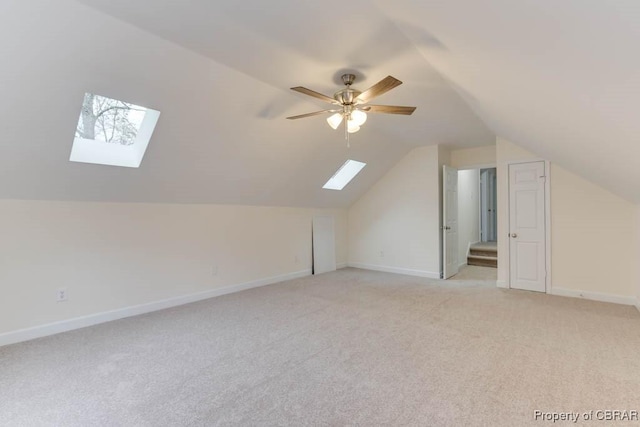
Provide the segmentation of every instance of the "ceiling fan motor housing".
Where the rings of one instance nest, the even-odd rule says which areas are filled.
[[[339,91],[334,94],[334,98],[342,105],[353,105],[356,97],[362,92],[350,88],[346,88]]]
[[[350,86],[354,81],[356,76],[353,74],[344,74],[341,76],[343,83],[348,87],[338,91],[334,94],[334,98],[342,105],[353,105],[355,98],[362,92],[350,88]]]

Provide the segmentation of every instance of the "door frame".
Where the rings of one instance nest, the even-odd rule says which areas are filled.
[[[532,158],[525,160],[506,161],[506,183],[507,189],[506,194],[507,198],[506,202],[506,219],[507,231],[510,235],[510,196],[510,172],[509,170],[511,165],[537,162],[544,161],[545,171],[545,183],[544,187],[545,195],[545,207],[544,211],[545,221],[545,269],[546,273],[545,280],[545,294],[553,294],[551,275],[552,277],[551,260],[551,191],[550,187],[551,175],[550,161],[540,158]],[[507,239],[508,245],[504,253],[506,269],[506,278],[509,290],[511,286],[510,280],[511,276],[510,267],[510,247],[512,239]]]

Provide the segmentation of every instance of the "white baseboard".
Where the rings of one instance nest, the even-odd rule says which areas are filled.
[[[336,265],[336,269],[341,269],[346,268],[348,267],[348,263],[344,262],[346,263],[339,263]]]
[[[584,291],[562,288],[554,286],[551,292],[552,295],[579,298],[603,302],[604,302],[635,306],[637,307],[638,301],[635,297],[617,295],[588,291]]]
[[[502,280],[500,280],[496,282],[498,288],[509,289],[509,286],[507,282]]]
[[[441,278],[440,277],[440,273],[421,270],[410,269],[394,267],[361,263],[355,262],[349,262],[348,265],[349,267],[385,272],[399,274],[437,279]]]
[[[639,312],[640,310],[640,298],[636,298],[635,305],[635,306],[638,310]]]
[[[186,304],[224,295],[250,289],[299,278],[311,275],[311,269],[286,274],[228,286],[191,294],[162,300],[84,316],[0,334],[0,346],[12,344],[94,325],[124,318],[138,315]]]

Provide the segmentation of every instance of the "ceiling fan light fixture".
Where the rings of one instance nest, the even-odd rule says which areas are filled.
[[[326,121],[335,131],[342,123],[344,126],[345,139],[349,148],[349,134],[359,131],[361,126],[367,121],[367,112],[392,114],[411,115],[417,107],[386,105],[366,105],[373,99],[393,89],[403,82],[391,76],[386,77],[362,92],[351,87],[356,74],[343,74],[342,79],[346,87],[334,93],[333,98],[323,94],[301,86],[290,88],[295,91],[321,100],[332,105],[332,109],[327,109],[310,113],[287,117],[291,120],[309,117],[327,113],[333,113]]]
[[[343,114],[341,113],[336,113],[327,118],[327,122],[335,131],[341,123],[343,119]]]
[[[357,126],[361,126],[365,123],[367,119],[367,114],[363,111],[359,110],[355,110],[351,112],[351,119],[350,121],[354,122]]]

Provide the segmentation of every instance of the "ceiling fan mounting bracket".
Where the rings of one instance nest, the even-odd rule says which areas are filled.
[[[343,74],[341,77],[343,82],[346,86],[350,86],[354,81],[356,77],[354,74]]]

